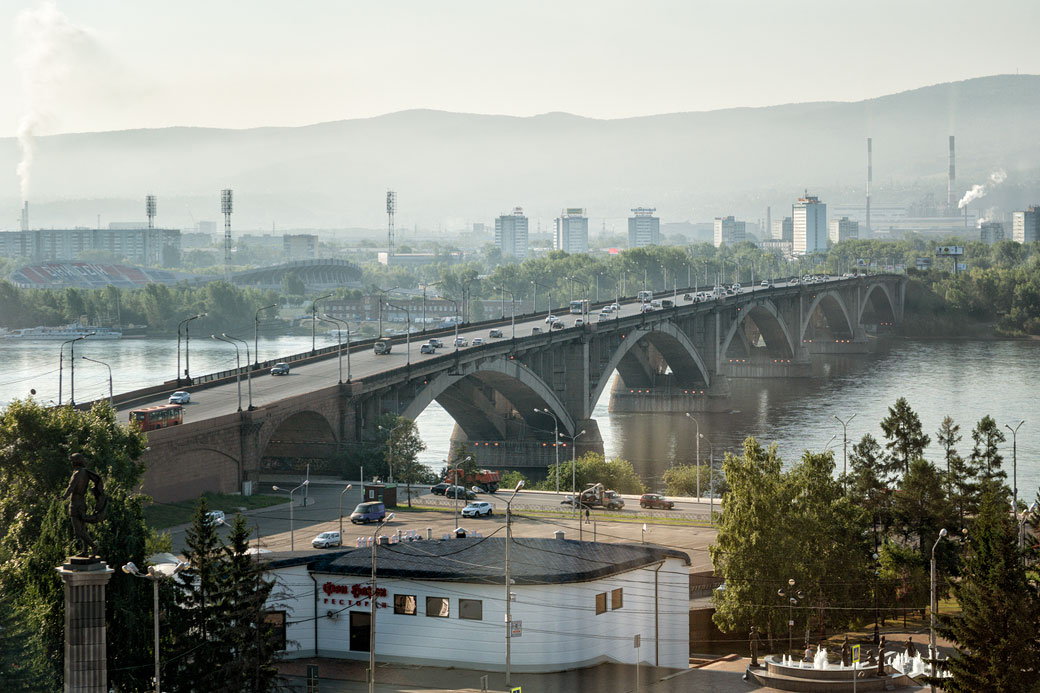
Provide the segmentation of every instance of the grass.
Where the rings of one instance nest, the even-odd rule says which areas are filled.
[[[144,509],[145,520],[148,526],[154,529],[164,529],[183,524],[190,523],[197,503],[197,499],[172,503],[162,503],[156,502]],[[281,496],[261,495],[243,496],[239,494],[227,494],[205,493],[207,507],[214,510],[223,510],[229,517],[240,508],[251,510],[286,503],[287,499]]]

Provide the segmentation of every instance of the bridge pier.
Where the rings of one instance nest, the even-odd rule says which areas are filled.
[[[669,376],[658,376],[656,384],[652,386],[630,386],[625,384],[621,378],[616,379],[611,390],[608,408],[610,412],[641,413],[712,412],[725,411],[729,409],[728,399],[731,393],[726,376],[717,376],[711,386],[686,387],[670,381]]]
[[[876,342],[865,338],[859,339],[827,338],[806,340],[803,345],[810,354],[817,355],[843,355],[866,354],[872,353],[876,348]]]

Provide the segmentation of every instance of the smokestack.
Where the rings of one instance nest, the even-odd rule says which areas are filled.
[[[867,173],[866,196],[866,210],[865,231],[868,235],[871,231],[870,213],[871,201],[872,171],[872,138],[867,137]]]
[[[29,231],[29,225],[28,208],[29,206],[27,201],[25,201],[23,207],[21,215],[21,231]]]
[[[955,173],[955,136],[949,135],[949,160],[948,183],[948,209],[955,209],[955,182],[956,178]]]

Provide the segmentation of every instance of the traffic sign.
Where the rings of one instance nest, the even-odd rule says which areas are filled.
[[[857,644],[852,646],[852,660],[853,664],[861,662],[860,661],[861,646]]]
[[[511,621],[510,636],[512,638],[521,637],[522,633],[522,620],[516,621]]]
[[[516,686],[518,687],[513,687],[510,689],[510,693],[522,693],[521,686]]]

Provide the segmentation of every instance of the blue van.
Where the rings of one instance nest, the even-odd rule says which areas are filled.
[[[359,503],[350,517],[352,524],[375,522],[380,522],[385,518],[386,514],[384,503],[376,501]]]

